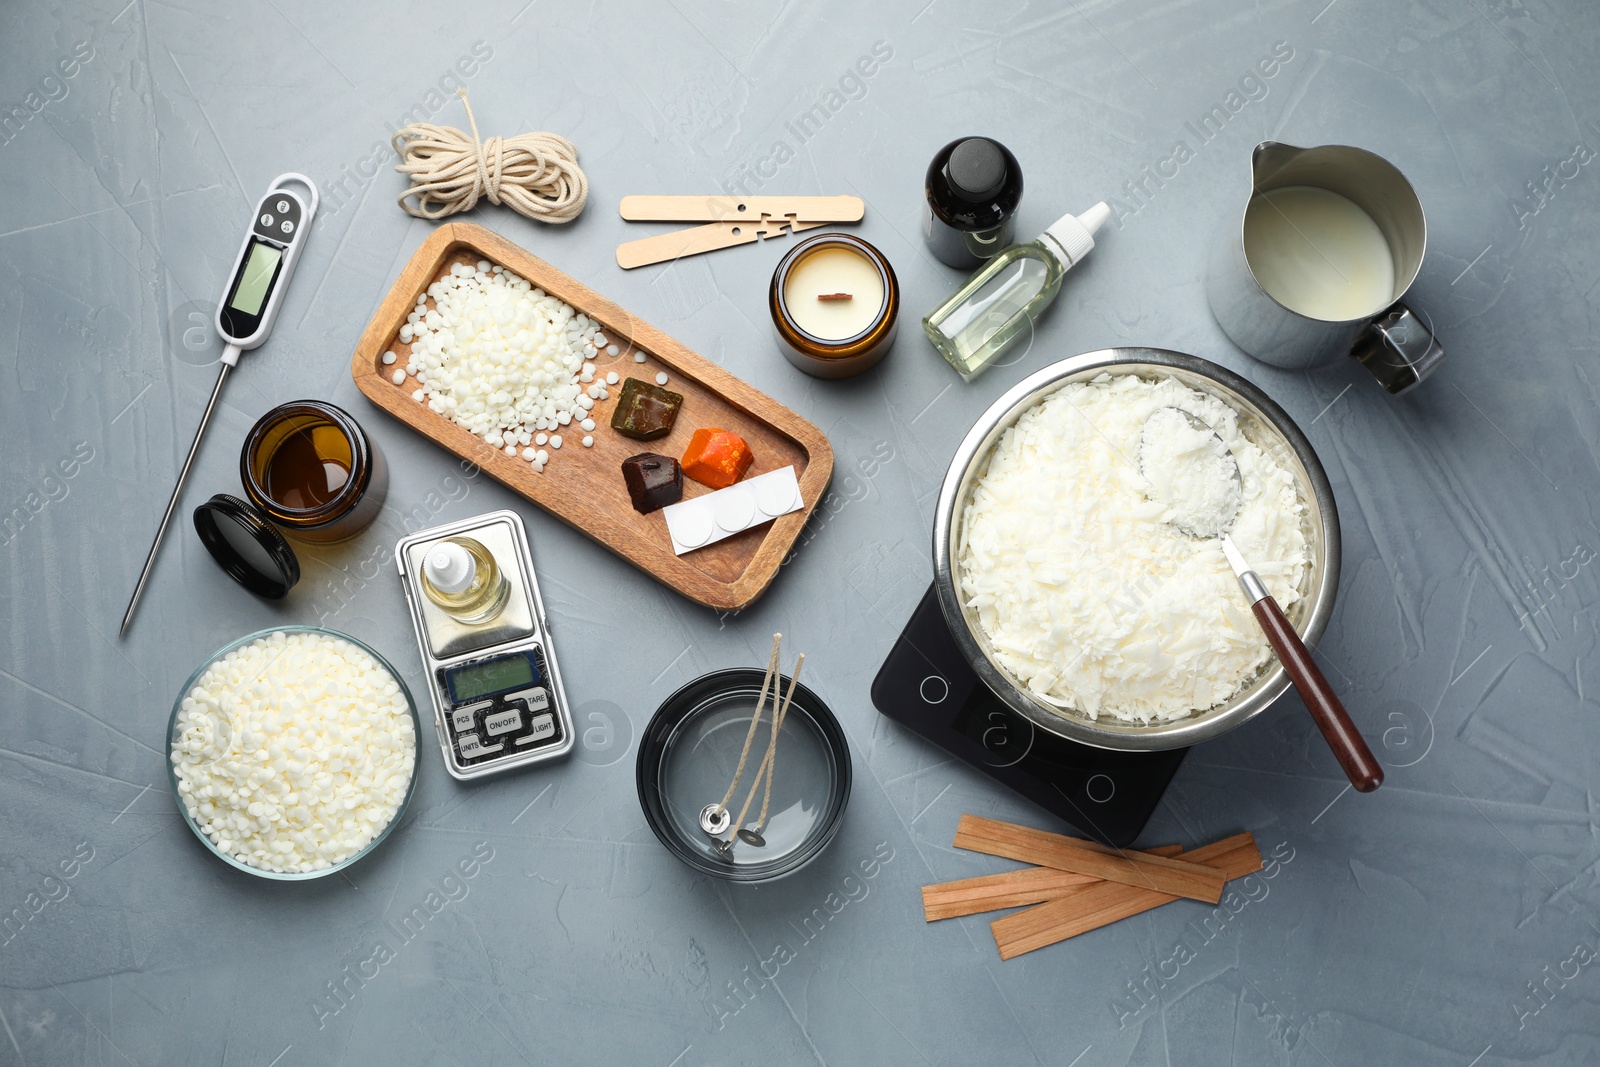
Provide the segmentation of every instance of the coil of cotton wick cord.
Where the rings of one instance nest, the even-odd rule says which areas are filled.
[[[411,186],[396,199],[407,214],[432,220],[471,209],[483,196],[496,205],[503,203],[527,217],[554,225],[569,222],[581,214],[587,199],[587,180],[577,161],[577,149],[570,141],[550,132],[525,133],[506,138],[496,136],[481,140],[465,88],[457,88],[471,125],[471,136],[457,128],[426,123],[411,123],[396,132],[391,143],[403,160],[395,169],[410,178]]]

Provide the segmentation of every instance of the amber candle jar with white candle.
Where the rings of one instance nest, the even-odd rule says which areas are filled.
[[[887,259],[870,243],[848,234],[827,232],[802,241],[783,258],[775,271],[769,293],[769,306],[782,353],[798,368],[816,377],[841,378],[856,375],[876,365],[888,352],[894,341],[900,297],[897,279]]]

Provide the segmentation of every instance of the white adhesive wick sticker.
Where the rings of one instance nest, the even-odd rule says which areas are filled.
[[[678,556],[804,508],[794,467],[788,466],[744,481],[720,490],[668,506],[662,510],[675,552]]]
[[[715,522],[720,529],[730,531],[739,531],[748,527],[756,511],[756,501],[755,492],[748,485],[736,484],[716,493]]]
[[[750,484],[754,490],[757,508],[768,516],[775,517],[788,513],[803,507],[798,487],[792,475],[791,467],[791,477],[784,479],[756,479]]]
[[[669,515],[669,530],[675,543],[675,552],[679,554],[688,549],[700,547],[711,542],[713,536],[717,531],[714,515],[706,509],[689,509],[679,517],[675,524]]]

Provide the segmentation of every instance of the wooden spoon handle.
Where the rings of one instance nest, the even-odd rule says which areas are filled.
[[[1269,641],[1353,787],[1359,792],[1371,792],[1381,785],[1384,775],[1381,767],[1304,644],[1272,597],[1268,596],[1254,602],[1251,608]]]

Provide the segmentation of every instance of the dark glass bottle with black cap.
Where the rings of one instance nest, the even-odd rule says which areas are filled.
[[[971,272],[1011,243],[1014,217],[1023,193],[1023,177],[1017,160],[1004,145],[985,137],[964,137],[951,142],[937,153],[928,167],[925,183],[927,210],[924,221],[924,237],[929,250],[944,264]]]

